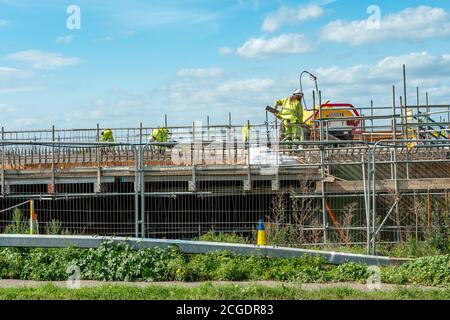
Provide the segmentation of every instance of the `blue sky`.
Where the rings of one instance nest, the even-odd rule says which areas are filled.
[[[204,0],[126,1],[0,0],[0,99],[1,125],[8,129],[46,128],[54,124],[60,128],[84,128],[96,126],[122,127],[135,126],[141,121],[147,126],[159,126],[167,113],[171,125],[187,124],[210,117],[213,123],[226,123],[228,112],[232,112],[234,123],[262,122],[265,116],[264,107],[280,97],[287,96],[298,86],[298,74],[305,69],[318,75],[320,87],[326,100],[352,103],[358,106],[367,106],[372,98],[377,106],[390,105],[392,84],[400,85],[402,64],[407,63],[411,96],[416,85],[430,92],[432,103],[448,103],[450,99],[450,3],[446,1],[414,1],[316,0],[308,1],[230,0],[218,1]],[[69,30],[65,21],[71,16],[66,12],[68,5],[77,5],[81,12],[81,29]],[[367,10],[372,4],[380,9],[380,21]],[[312,91],[309,80],[305,78],[305,88]]]

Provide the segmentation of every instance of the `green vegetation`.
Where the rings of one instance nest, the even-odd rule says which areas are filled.
[[[193,240],[212,242],[236,243],[245,244],[253,244],[257,241],[253,239],[257,237],[254,237],[250,239],[239,234],[234,233],[230,233],[216,232],[212,230],[200,236],[196,239]]]
[[[424,257],[403,265],[396,268],[387,268],[383,274],[382,272],[382,281],[390,283],[400,284],[411,283],[416,284],[439,285],[446,285],[450,284],[450,255],[442,255],[444,256]]]
[[[30,230],[29,221],[24,217],[22,215],[21,211],[17,208],[15,208],[12,215],[12,222],[8,225],[4,229],[3,233],[8,234],[29,234]]]
[[[63,223],[58,220],[50,220],[52,221],[46,223],[45,228],[45,233],[49,235],[70,235],[71,233],[68,229],[64,229],[62,224]]]
[[[12,222],[5,227],[3,231],[4,234],[30,234],[30,225],[29,218],[22,214],[19,208],[15,208],[12,215]],[[54,235],[68,235],[73,234],[67,229],[63,228],[63,224],[58,220],[53,219],[46,223],[44,227],[45,234]]]
[[[274,203],[275,220],[267,224],[267,236],[269,245],[282,246],[362,254],[366,254],[366,247],[362,245],[339,245],[313,246],[304,244],[321,242],[322,232],[318,230],[305,231],[296,227],[296,225],[306,223],[302,208],[306,205],[294,202],[294,214],[293,219],[298,222],[293,225],[286,222],[285,201],[281,198]],[[397,244],[385,244],[381,243],[377,245],[378,254],[384,256],[411,258],[443,255],[450,254],[450,235],[448,225],[448,218],[441,215],[433,215],[435,224],[427,227],[421,240],[415,238],[411,234]],[[256,244],[256,232],[250,236],[237,233],[225,233],[212,230],[192,240],[214,242],[231,243]],[[12,216],[12,222],[4,228],[3,233],[8,234],[29,234],[29,219],[16,207]],[[63,227],[62,221],[52,220],[44,224],[43,233],[55,235],[69,235],[75,233]],[[342,219],[344,224],[350,226],[355,207],[351,204],[345,207],[345,213]],[[346,233],[346,238],[350,240],[350,234]]]
[[[221,280],[225,281],[262,280],[293,281],[302,283],[351,281],[364,282],[373,274],[363,265],[349,263],[338,266],[328,264],[325,260],[306,256],[301,258],[272,258],[252,256],[246,257],[222,251],[211,252],[206,254],[183,254],[176,248],[165,249],[157,248],[134,250],[126,243],[114,244],[106,242],[96,249],[76,249],[72,248],[56,249],[22,249],[12,248],[0,249],[0,278],[7,279],[42,280],[49,281],[66,280],[68,276],[68,267],[79,266],[81,279],[107,281],[206,281]],[[428,285],[450,285],[450,254],[432,257],[424,257],[398,267],[381,267],[381,280],[386,283]]]
[[[203,299],[232,300],[258,299],[265,300],[297,300],[340,299],[409,299],[450,300],[450,290],[428,290],[399,288],[391,291],[363,291],[344,287],[313,290],[308,290],[295,286],[281,286],[272,287],[257,285],[215,285],[207,283],[197,287],[189,288],[177,286],[166,286],[154,285],[141,288],[123,285],[117,286],[103,286],[87,288],[73,289],[62,288],[51,285],[36,287],[6,288],[0,288],[0,299],[87,299],[94,300],[98,299],[105,300],[141,299],[168,300],[199,300]]]

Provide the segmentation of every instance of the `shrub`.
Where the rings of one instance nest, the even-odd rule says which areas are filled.
[[[125,281],[142,280],[149,281],[172,280],[176,278],[177,264],[183,260],[180,252],[174,248],[167,249],[155,248],[136,250],[132,249],[127,243],[114,244],[109,242],[105,242],[96,249],[89,249],[86,258],[78,262],[82,273],[82,278],[89,279],[95,279],[105,281]]]
[[[306,283],[309,282],[323,282],[329,280],[328,272],[333,266],[328,265],[323,258],[307,256],[307,255],[300,258],[287,258],[279,259],[269,258],[269,267],[265,273],[265,278],[282,281],[293,281]]]
[[[26,249],[22,251],[22,257],[23,265],[21,266],[20,279],[32,280],[51,281],[49,280],[60,281],[68,279],[67,267],[71,265],[79,265],[79,261],[85,260],[87,249],[62,248],[64,249],[44,248],[39,248],[35,249]]]
[[[95,249],[77,249],[73,248],[55,249],[15,249],[7,248],[0,249],[0,278],[57,281],[65,280],[70,276],[67,272],[68,266],[79,266],[81,273],[81,279],[107,281],[169,281],[174,280],[193,281],[226,280],[269,280],[306,282],[345,281],[363,281],[370,275],[366,266],[354,263],[348,263],[337,266],[331,265],[321,258],[308,256],[297,258],[277,258],[254,256],[242,256],[224,251],[217,251],[204,254],[183,254],[176,248],[152,248],[133,250],[127,242],[117,243],[105,242]],[[386,267],[381,269],[383,282],[399,284],[450,285],[450,254],[432,257],[424,257],[398,267]]]
[[[442,256],[423,257],[411,262],[395,268],[386,268],[382,274],[383,281],[400,284],[409,283],[423,285],[450,285],[450,255],[440,255]]]
[[[338,266],[331,271],[332,280],[337,282],[344,281],[363,281],[367,279],[369,275],[366,265],[359,264],[351,262],[350,263],[346,263]]]
[[[1,249],[0,256],[0,279],[16,279],[20,278],[20,271],[22,267],[23,261],[22,256],[19,250],[12,248]]]
[[[65,235],[70,235],[71,233],[68,229],[64,229],[61,221],[52,219],[52,220],[46,223],[45,228],[45,233],[49,235],[60,235],[58,234]]]
[[[3,232],[3,233],[8,234],[28,234],[29,232],[29,221],[24,217],[22,215],[21,211],[17,208],[15,208],[12,215],[12,223],[6,226]]]

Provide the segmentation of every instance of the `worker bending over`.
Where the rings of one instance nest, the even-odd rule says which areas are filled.
[[[293,92],[291,97],[287,98],[283,98],[276,101],[275,100],[274,107],[277,111],[279,106],[281,106],[281,109],[277,116],[278,118],[282,120],[282,129],[285,140],[290,141],[302,141],[302,132],[301,125],[303,122],[303,107],[301,101],[303,97],[303,93],[298,89]]]
[[[114,141],[113,133],[111,129],[103,129],[101,133],[100,138],[103,143],[113,143]],[[114,152],[114,146],[112,145],[109,146],[100,148],[101,154],[102,154],[101,158],[106,157],[105,160],[108,160],[108,157],[110,152]]]
[[[169,134],[169,130],[166,128],[165,127],[161,128],[160,127],[156,129],[153,129],[151,135],[149,139],[149,142],[155,142],[164,143],[168,141]],[[164,146],[159,146],[158,149],[160,152],[164,151],[166,147]]]
[[[113,133],[111,129],[105,129],[101,132],[101,136],[100,137],[102,142],[114,142],[114,140]]]

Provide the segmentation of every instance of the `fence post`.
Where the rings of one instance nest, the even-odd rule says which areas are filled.
[[[321,194],[322,206],[322,214],[323,232],[324,244],[327,244],[327,216],[326,209],[325,186],[325,154],[324,145],[320,145],[320,160],[321,180],[321,184],[322,190]],[[319,106],[319,114],[320,128],[319,126],[320,132],[320,142],[324,141],[324,128],[322,118],[322,98],[321,91],[318,92]]]
[[[140,183],[141,205],[141,222],[142,238],[145,238],[145,223],[146,218],[145,213],[145,178],[144,174],[145,162],[144,154],[145,150],[144,149],[142,137],[143,137],[143,126],[141,121],[140,126],[140,142],[139,146],[140,152],[140,166],[139,164],[140,170],[139,174],[140,178]]]
[[[34,206],[34,200],[30,200],[29,202],[30,206],[29,208],[30,210],[30,235],[36,234],[35,233],[35,228],[38,234],[37,222],[37,217],[35,213]]]
[[[100,141],[100,130],[99,125],[97,122],[96,133],[96,138],[95,140],[97,143],[98,144]],[[96,148],[96,158],[97,166],[100,167],[100,163],[99,150],[99,146],[97,145]]]
[[[2,196],[6,195],[5,194],[5,153],[4,134],[4,127],[2,126],[1,138],[2,144],[2,157],[1,162],[2,160],[1,177],[1,188]]]
[[[207,139],[209,142],[210,138],[210,118],[208,114],[207,116]]]
[[[408,112],[407,95],[407,91],[406,72],[406,67],[407,66],[403,65],[403,83],[404,97],[403,95],[404,102],[404,112],[405,118],[406,136],[406,140],[408,137]]]
[[[134,191],[135,193],[135,237],[138,238],[139,236],[139,192],[140,188],[139,183],[139,174],[138,169],[140,156],[139,153],[139,148],[134,147],[133,153],[134,151],[135,171]]]
[[[369,173],[372,177],[371,181],[372,185],[372,232],[373,250],[373,254],[377,256],[376,233],[376,186],[375,155],[375,151],[376,145],[373,149],[369,147],[369,166],[371,166]]]
[[[52,157],[51,174],[51,193],[55,193],[55,127],[53,124],[52,129]]]
[[[197,157],[196,148],[196,136],[195,132],[196,128],[195,122],[193,122],[192,125],[192,134],[191,153],[191,157],[192,175],[192,179],[189,183],[188,188],[189,191],[194,192],[196,191],[196,155]]]
[[[266,118],[265,122],[266,128],[266,135],[267,139],[266,146],[269,148],[271,148],[271,142],[270,135],[269,124],[268,115],[268,111],[266,111],[265,114],[265,118]]]
[[[251,150],[250,152],[251,146],[251,139],[250,141],[251,135],[251,131],[250,122],[251,121],[247,120],[247,139],[245,140],[245,144],[247,151],[247,181],[244,185],[244,191],[251,191],[252,187],[251,170]]]
[[[96,154],[97,174],[97,181],[96,185],[95,192],[101,193],[102,191],[102,182],[101,175],[102,175],[100,162],[99,149],[99,145],[98,145],[100,140],[99,139],[100,134],[99,129],[99,125],[97,122],[96,133],[96,143],[97,141],[96,150]]]
[[[366,181],[366,176],[364,156],[365,155],[361,154],[362,176],[363,181],[364,197],[365,208],[366,220],[366,239],[367,237],[366,250],[367,254],[370,254],[370,247],[371,249],[370,242],[370,213],[369,198],[369,194],[368,185],[370,185],[370,179],[368,174],[367,179]]]
[[[420,122],[421,118],[420,111],[420,102],[419,91],[419,87],[418,85],[416,89],[417,109],[417,132],[416,139],[420,140]]]
[[[373,135],[374,131],[374,104],[372,99],[370,103],[371,107],[371,111],[370,109],[371,113],[371,142],[373,142],[374,134]]]

